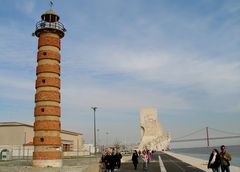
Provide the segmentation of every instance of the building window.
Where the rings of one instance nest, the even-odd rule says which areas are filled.
[[[70,144],[63,144],[63,151],[66,152],[72,150],[69,148],[71,148]]]
[[[73,151],[73,143],[74,145],[73,140],[61,140],[62,144],[62,148],[63,152],[68,152]]]

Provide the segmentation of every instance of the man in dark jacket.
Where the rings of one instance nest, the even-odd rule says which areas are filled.
[[[114,155],[113,156],[112,151],[110,148],[107,152],[107,154],[104,159],[105,162],[106,172],[114,172],[115,165],[116,163]]]
[[[122,154],[121,153],[117,151],[115,155],[116,167],[119,169],[121,165]]]
[[[134,153],[132,155],[132,160],[134,167],[135,170],[137,170],[138,160],[139,155],[138,154],[137,150],[134,150]]]

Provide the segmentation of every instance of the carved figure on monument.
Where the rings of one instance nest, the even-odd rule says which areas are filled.
[[[162,127],[160,124],[160,123],[157,118],[157,109],[153,108],[145,108],[141,110],[140,114],[140,118],[141,136],[141,141],[139,147],[140,150],[147,149],[151,150],[155,150],[159,151],[166,150],[169,148],[170,141],[171,139],[169,135],[164,134]]]

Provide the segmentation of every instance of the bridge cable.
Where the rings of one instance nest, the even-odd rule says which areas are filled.
[[[240,135],[240,133],[235,133],[227,131],[222,130],[209,127],[208,126],[209,129],[222,133],[234,135]]]
[[[175,140],[176,140],[184,138],[190,136],[199,132],[203,130],[205,130],[205,128],[201,128],[201,129],[195,131],[183,136],[175,138],[172,139]]]

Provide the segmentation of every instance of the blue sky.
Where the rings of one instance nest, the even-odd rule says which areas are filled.
[[[62,123],[63,129],[82,132],[86,142],[93,142],[93,112],[90,107],[95,106],[100,107],[96,110],[98,134],[98,142],[102,143],[119,141],[129,143],[137,143],[140,137],[139,118],[140,109],[146,107],[154,107],[158,109],[158,117],[166,132],[170,132],[173,138],[179,137],[207,126],[236,133],[240,132],[240,49],[240,0],[234,0],[173,0],[169,1],[165,0],[92,0],[86,1],[73,0],[69,1],[55,0],[53,8],[60,16],[61,21],[67,29],[66,35],[62,40],[62,58],[61,65]],[[49,1],[25,0],[0,0],[0,121],[16,121],[30,124],[34,122],[33,111],[34,107],[35,81],[35,73],[37,54],[37,38],[30,35],[35,29],[35,25],[40,19],[41,14],[49,9]],[[214,144],[240,144],[239,139],[211,143]],[[200,143],[186,143],[191,146],[206,146],[205,142]],[[185,143],[172,146],[180,147],[187,144]],[[106,132],[110,133],[107,138]]]

